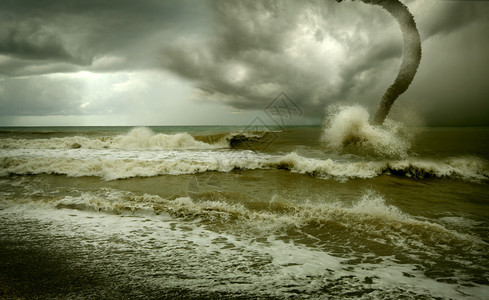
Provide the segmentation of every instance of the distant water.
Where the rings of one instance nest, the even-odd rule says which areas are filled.
[[[0,128],[0,296],[36,298],[56,297],[155,298],[282,298],[443,299],[486,299],[489,295],[489,128],[402,128],[390,123],[383,129],[369,127],[361,110],[353,108],[344,114],[338,113],[326,127],[255,128],[253,132],[239,126],[167,127],[84,127]]]

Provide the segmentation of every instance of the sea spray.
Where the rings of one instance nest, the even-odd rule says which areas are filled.
[[[394,254],[397,249],[409,250],[414,255],[423,255],[428,252],[443,251],[443,246],[456,244],[471,249],[478,249],[484,243],[476,238],[459,233],[435,222],[429,222],[403,212],[397,207],[389,204],[383,196],[373,191],[366,191],[359,198],[347,203],[324,198],[314,203],[303,201],[294,202],[283,198],[286,207],[273,205],[246,205],[242,203],[235,203],[233,196],[225,193],[212,200],[202,200],[186,197],[166,199],[156,195],[146,194],[140,195],[113,189],[103,189],[97,192],[84,192],[77,196],[69,196],[42,203],[43,206],[80,211],[92,211],[127,216],[149,217],[160,214],[166,218],[175,218],[206,226],[206,228],[228,233],[240,238],[257,238],[283,235],[294,231],[320,239],[323,234],[332,235],[328,231],[321,233],[317,231],[318,227],[335,228],[342,236],[334,239],[334,243],[347,244],[351,235],[359,234],[382,245],[382,254]],[[370,251],[378,251],[375,245]]]
[[[80,156],[72,157],[72,150],[61,151],[57,150],[37,152],[24,152],[19,155],[16,150],[0,150],[0,176],[16,175],[51,174],[62,174],[72,177],[96,176],[108,181],[136,177],[150,177],[162,175],[173,175],[194,174],[213,171],[226,173],[244,170],[262,170],[279,169],[323,179],[333,179],[341,181],[356,178],[374,178],[381,175],[391,175],[415,178],[455,178],[477,182],[489,180],[489,170],[487,161],[476,157],[455,157],[444,159],[431,159],[409,158],[399,160],[381,159],[353,161],[347,162],[330,159],[320,159],[303,157],[294,152],[283,155],[274,155],[254,154],[243,151],[238,152],[228,151],[210,153],[192,151],[164,153],[149,151],[141,157],[128,157],[134,154],[126,153],[112,152],[113,158],[100,156],[108,153],[98,153],[80,152]]]
[[[411,136],[401,123],[388,119],[384,126],[375,126],[369,123],[370,116],[367,110],[361,106],[357,105],[353,106],[334,106],[328,107],[324,130],[321,138],[329,150],[337,152],[347,152],[357,154],[362,156],[367,155],[372,155],[384,157],[392,157],[403,158],[407,157],[411,144]]]
[[[179,149],[210,149],[224,147],[229,145],[225,140],[216,142],[212,144],[197,140],[191,135],[185,132],[172,134],[156,133],[146,127],[137,127],[125,134],[114,136],[91,137],[79,136],[73,136],[58,138],[28,139],[8,138],[0,140],[0,149],[101,149],[136,150],[156,150]]]
[[[127,135],[117,137],[113,142],[111,146],[112,148],[133,150],[146,149],[168,149],[191,148],[201,148],[209,147],[209,144],[195,140],[192,136],[186,133],[166,134],[160,133],[156,134],[148,128],[145,127],[133,128]]]

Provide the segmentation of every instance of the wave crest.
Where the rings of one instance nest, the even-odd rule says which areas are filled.
[[[354,106],[336,106],[330,107],[323,134],[321,138],[328,148],[336,152],[345,152],[354,153],[362,155],[372,155],[384,157],[393,157],[404,158],[408,156],[408,152],[411,146],[411,137],[404,129],[402,124],[388,119],[383,126],[374,126],[369,123],[370,116],[367,110],[359,105]]]
[[[186,133],[167,134],[159,133],[155,133],[147,127],[140,127],[133,129],[126,135],[116,137],[110,147],[115,149],[128,150],[149,150],[170,149],[211,148],[213,146],[204,142],[195,140],[190,134]]]
[[[107,136],[91,138],[80,136],[75,136],[59,138],[37,139],[18,139],[8,138],[0,140],[0,149],[76,149],[80,148],[91,149],[107,149],[130,150],[152,150],[175,149],[204,149],[224,147],[223,143],[210,144],[196,139],[188,133],[178,133],[174,134],[154,133],[151,129],[144,127],[139,127],[133,129],[125,135],[111,136]]]
[[[168,214],[173,217],[208,223],[226,223],[226,228],[247,233],[268,235],[277,234],[293,229],[306,229],[310,226],[338,226],[344,230],[360,232],[380,240],[383,235],[390,234],[397,232],[399,228],[403,228],[403,234],[396,235],[396,238],[405,242],[409,237],[419,239],[419,234],[429,235],[428,240],[435,240],[439,243],[449,243],[455,240],[460,241],[474,240],[469,237],[448,229],[439,224],[420,220],[401,211],[398,207],[387,204],[385,199],[380,195],[374,192],[368,191],[355,201],[350,204],[325,200],[325,202],[296,204],[288,203],[287,208],[274,206],[274,196],[270,201],[270,206],[261,206],[257,209],[245,206],[241,204],[228,202],[225,197],[214,200],[200,201],[187,197],[183,197],[172,199],[166,199],[156,195],[145,194],[141,195],[110,189],[104,189],[96,193],[85,192],[78,196],[67,196],[49,204],[61,209],[89,210],[120,214]]]
[[[488,163],[481,159],[469,157],[459,157],[440,160],[426,160],[416,159],[346,162],[337,161],[330,159],[322,160],[303,157],[295,153],[291,153],[282,156],[258,155],[247,153],[222,152],[220,156],[209,159],[203,157],[205,153],[199,153],[190,155],[183,153],[179,153],[183,156],[148,160],[123,158],[119,159],[111,159],[100,157],[86,159],[63,157],[5,157],[0,159],[0,176],[5,176],[11,174],[62,174],[75,177],[88,176],[95,176],[108,180],[113,180],[134,177],[148,177],[162,175],[171,175],[192,174],[210,171],[229,172],[236,170],[275,169],[282,169],[301,174],[305,174],[323,179],[330,179],[345,180],[353,178],[372,178],[383,175],[391,175],[418,178],[458,178],[471,181],[487,181],[489,177]]]

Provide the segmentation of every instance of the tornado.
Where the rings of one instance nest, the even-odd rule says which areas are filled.
[[[397,0],[360,0],[368,4],[380,6],[386,10],[395,18],[399,25],[402,32],[403,40],[403,59],[397,76],[392,85],[388,87],[382,98],[379,106],[374,116],[372,123],[375,125],[382,125],[392,106],[395,101],[400,95],[406,91],[414,78],[421,60],[421,43],[419,33],[413,16],[404,4]],[[343,0],[337,0],[338,3]]]

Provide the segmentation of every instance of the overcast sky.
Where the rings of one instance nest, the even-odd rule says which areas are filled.
[[[280,0],[274,1],[194,0],[118,0],[111,1],[89,0],[1,0],[0,5],[0,125],[202,125],[249,124],[281,92],[287,94],[304,112],[303,117],[292,122],[304,124],[321,124],[327,106],[333,104],[361,104],[374,112],[384,92],[397,74],[402,58],[402,36],[396,21],[384,10],[358,1],[337,2],[333,0],[311,1]],[[423,54],[420,66],[411,87],[394,104],[394,113],[401,116],[404,112],[417,115],[430,125],[489,125],[489,1],[449,1],[405,0],[418,25],[422,41]]]

